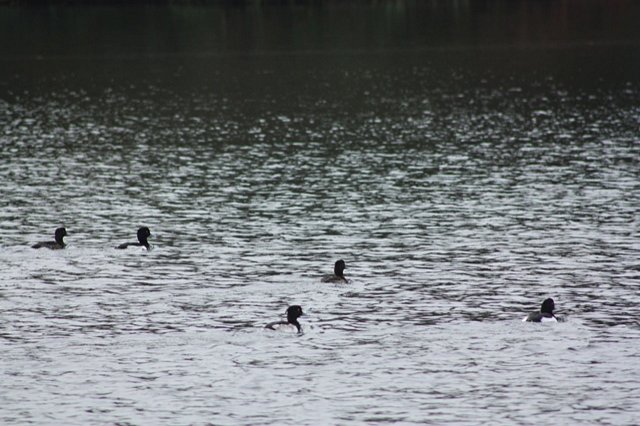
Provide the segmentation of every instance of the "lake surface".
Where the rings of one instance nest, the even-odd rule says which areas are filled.
[[[640,64],[640,2],[432,2],[390,1],[196,7],[180,6],[0,8],[0,227],[0,424],[124,425],[259,424],[640,424]],[[270,332],[263,325],[281,318],[292,303],[303,306],[302,335]],[[520,322],[547,297],[553,297],[563,322],[545,325]],[[151,227],[153,251],[114,250],[144,225]],[[67,250],[31,250],[34,242],[51,239],[58,225],[68,228]],[[320,279],[340,257],[346,261],[350,284],[322,284]]]

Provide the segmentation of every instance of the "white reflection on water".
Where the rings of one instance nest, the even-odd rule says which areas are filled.
[[[636,108],[627,102],[639,92],[634,86],[608,92],[593,89],[487,82],[462,88],[445,79],[414,81],[416,92],[394,91],[395,68],[373,69],[374,81],[340,80],[320,101],[277,91],[264,98],[220,98],[218,94],[145,87],[131,91],[112,87],[100,96],[64,91],[4,102],[8,118],[3,118],[0,175],[3,182],[0,308],[0,338],[3,356],[0,420],[5,423],[100,424],[337,424],[347,423],[638,424],[639,322],[637,214],[640,202]],[[269,333],[262,326],[279,318],[290,303],[304,306],[303,336]],[[523,324],[519,320],[549,295],[568,321],[550,326]],[[153,252],[113,250],[116,244],[130,239],[139,225],[151,227]],[[60,225],[67,226],[69,249],[58,252],[28,249]],[[340,258],[345,258],[350,285],[325,285],[317,281]],[[358,97],[367,84],[380,84],[384,93],[366,98],[366,106],[337,101]],[[295,97],[299,108],[287,107]]]

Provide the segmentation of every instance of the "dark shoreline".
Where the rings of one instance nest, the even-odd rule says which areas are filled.
[[[133,5],[182,6],[263,6],[276,5],[299,6],[310,6],[324,4],[360,4],[383,5],[385,1],[369,0],[0,0],[0,6],[34,7],[43,6],[125,6]],[[414,6],[422,2],[414,0],[405,0],[398,2],[408,6]],[[444,3],[440,1],[433,2],[423,2],[426,3]]]

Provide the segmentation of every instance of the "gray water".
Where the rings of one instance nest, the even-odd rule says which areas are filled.
[[[271,6],[0,8],[0,196],[0,424],[172,424],[636,424],[640,423],[640,238],[640,39],[638,2],[457,2],[395,2]],[[281,319],[290,304],[303,305],[303,335],[279,333],[263,329],[267,322]],[[563,322],[545,325],[520,322],[547,297],[553,297]],[[153,250],[114,250],[144,224],[151,227]],[[30,249],[34,242],[51,239],[56,226],[66,226],[68,248],[57,251]],[[350,284],[322,284],[319,280],[342,257]]]

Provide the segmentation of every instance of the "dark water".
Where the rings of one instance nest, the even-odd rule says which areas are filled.
[[[0,422],[4,424],[625,424],[639,424],[640,384],[640,239],[640,4],[636,2],[430,2],[390,1],[195,7],[172,6],[0,8],[0,222],[3,236],[0,242]],[[290,303],[304,306],[301,336],[265,332],[263,325],[281,317]],[[566,322],[541,326],[520,321],[550,295]],[[63,251],[32,250],[29,245],[51,237],[56,226],[67,226],[69,247]],[[134,239],[140,225],[151,227],[153,251],[115,250],[117,244]],[[347,262],[348,286],[318,282],[339,257]]]

